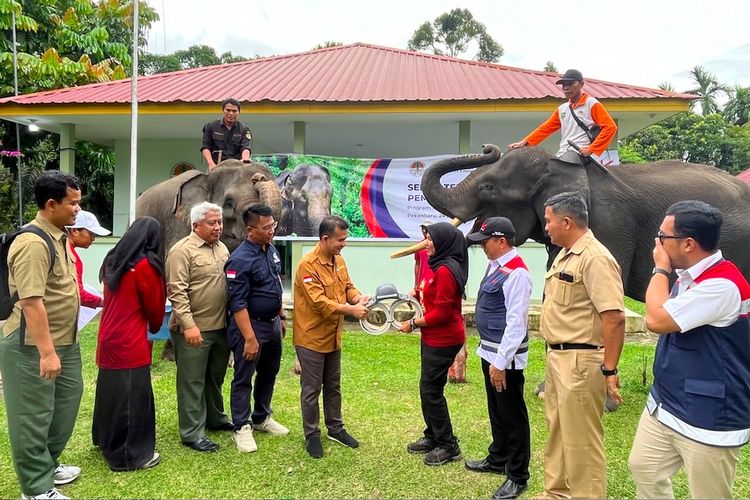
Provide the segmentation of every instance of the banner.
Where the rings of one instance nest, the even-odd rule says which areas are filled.
[[[450,220],[430,206],[420,189],[422,176],[427,168],[436,161],[455,156],[449,155],[399,159],[361,159],[289,154],[279,155],[253,156],[254,160],[266,163],[271,169],[282,194],[283,206],[277,236],[300,236],[317,237],[319,221],[324,215],[333,214],[340,215],[350,224],[349,237],[401,238],[422,239],[420,224]],[[447,187],[452,187],[459,183],[471,170],[447,173],[440,181]],[[460,227],[465,233],[472,226],[470,221]]]

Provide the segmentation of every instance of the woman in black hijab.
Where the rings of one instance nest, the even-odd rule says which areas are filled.
[[[161,457],[155,451],[155,407],[150,375],[151,348],[147,339],[147,329],[154,333],[160,329],[165,311],[166,292],[163,265],[157,254],[160,240],[160,227],[158,221],[150,217],[143,217],[136,220],[105,258],[100,271],[100,278],[104,283],[104,305],[99,328],[96,360],[99,370],[96,389],[92,435],[94,444],[99,447],[112,470],[123,471],[152,467],[159,463]]]
[[[421,327],[421,361],[420,394],[422,411],[426,426],[423,437],[407,446],[409,453],[425,453],[424,463],[428,465],[441,465],[461,458],[461,452],[454,434],[444,393],[448,371],[456,355],[465,343],[465,330],[461,313],[461,302],[468,277],[468,252],[463,234],[449,223],[437,223],[423,227],[427,244],[428,264],[434,273],[423,289],[423,302],[424,316],[403,324],[400,331],[409,332]]]

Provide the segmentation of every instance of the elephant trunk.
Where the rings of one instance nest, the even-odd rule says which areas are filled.
[[[330,199],[316,200],[309,201],[307,209],[307,215],[308,223],[313,235],[317,235],[318,233],[319,227],[324,218],[330,215]]]
[[[274,219],[277,221],[281,221],[282,203],[279,188],[273,180],[265,180],[256,183],[254,187],[258,190],[260,204],[261,203],[268,205],[272,210]]]
[[[499,148],[494,145],[486,145],[482,155],[471,155],[441,160],[431,165],[424,174],[421,183],[421,189],[427,200],[436,210],[450,217],[458,218],[464,222],[475,217],[479,204],[476,194],[471,192],[476,171],[454,188],[445,187],[441,182],[441,178],[448,173],[463,169],[480,167],[498,161],[501,155]]]

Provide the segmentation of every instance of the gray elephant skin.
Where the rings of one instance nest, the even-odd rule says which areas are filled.
[[[277,234],[281,235],[312,236],[317,236],[320,223],[325,217],[331,214],[331,203],[332,193],[331,178],[327,169],[319,165],[307,164],[301,164],[292,171],[283,172],[277,177],[276,182],[281,192],[282,204],[282,213]]]
[[[723,220],[720,247],[725,257],[733,261],[742,270],[746,277],[750,277],[750,186],[714,167],[671,160],[645,164],[628,164],[603,171],[592,164],[582,166],[562,162],[541,148],[531,147],[512,150],[503,155],[496,145],[486,145],[482,155],[470,155],[438,161],[425,172],[420,186],[428,202],[441,213],[467,221],[477,218],[477,224],[490,216],[501,215],[511,219],[517,231],[517,242],[522,243],[529,238],[546,245],[551,255],[556,255],[558,248],[552,246],[544,231],[544,203],[550,196],[567,191],[579,191],[589,205],[590,227],[597,237],[611,252],[621,266],[625,295],[643,302],[653,267],[652,253],[657,232],[667,209],[674,202],[690,199],[702,200],[722,210]],[[453,189],[440,184],[441,177],[451,171],[474,168],[472,172]]]
[[[264,203],[272,207],[275,219],[279,220],[281,212],[281,199],[279,190],[267,165],[259,162],[251,162],[246,164],[239,160],[224,160],[208,174],[196,170],[186,172],[157,184],[141,194],[136,203],[136,216],[152,216],[161,223],[161,243],[159,251],[160,256],[164,257],[168,249],[180,239],[191,232],[190,211],[193,206],[204,201],[212,202],[222,207],[224,227],[221,239],[232,252],[246,237],[246,227],[242,219],[242,212],[252,204]]]

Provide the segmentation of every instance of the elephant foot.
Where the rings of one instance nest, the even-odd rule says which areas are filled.
[[[174,362],[175,358],[174,349],[171,340],[169,340],[165,343],[161,358],[163,360]]]

